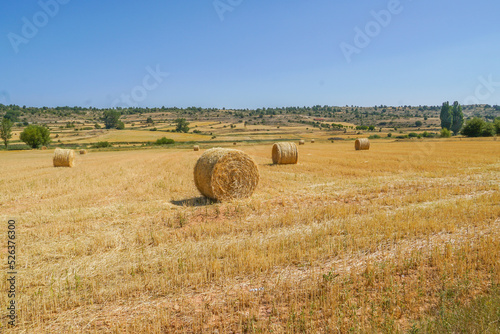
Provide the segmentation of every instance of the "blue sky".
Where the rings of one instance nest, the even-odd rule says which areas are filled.
[[[500,2],[496,0],[465,1],[389,0],[331,1],[263,0],[102,1],[88,0],[3,1],[0,16],[0,103],[34,106],[156,106],[240,108],[327,105],[435,105],[447,100],[453,101],[500,104]]]

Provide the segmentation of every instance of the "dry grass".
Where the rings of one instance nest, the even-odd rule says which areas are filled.
[[[189,150],[155,150],[124,152],[95,152],[74,168],[52,169],[49,151],[0,152],[0,193],[1,221],[13,216],[18,219],[19,325],[15,332],[44,333],[87,332],[139,333],[144,332],[253,332],[384,332],[409,330],[413,323],[434,314],[443,294],[453,293],[457,302],[466,304],[477,296],[485,294],[500,278],[500,214],[500,147],[496,141],[377,142],[373,149],[361,155],[352,150],[352,143],[319,144],[301,147],[301,165],[274,166],[269,164],[269,146],[243,147],[259,164],[261,179],[253,198],[218,204],[200,199],[191,174],[200,153]],[[7,294],[1,293],[0,304],[6,306]],[[6,291],[6,279],[1,279],[0,289]],[[6,238],[1,238],[2,246],[6,254]],[[6,276],[6,255],[2,270]]]

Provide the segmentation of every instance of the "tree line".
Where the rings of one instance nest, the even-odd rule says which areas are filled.
[[[443,137],[450,137],[452,132],[455,135],[461,134],[468,137],[488,137],[500,134],[500,117],[496,117],[493,122],[489,122],[479,117],[470,118],[464,123],[464,116],[462,111],[462,107],[456,100],[451,107],[448,101],[442,104],[440,116],[442,130],[441,135]],[[494,110],[500,110],[497,105]]]

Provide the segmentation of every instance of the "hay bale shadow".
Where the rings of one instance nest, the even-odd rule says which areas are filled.
[[[195,197],[193,198],[186,199],[180,200],[172,200],[171,202],[173,205],[185,207],[189,207],[206,206],[211,205],[218,202],[205,197]]]

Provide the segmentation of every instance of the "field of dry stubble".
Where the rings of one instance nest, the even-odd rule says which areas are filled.
[[[18,295],[18,326],[10,331],[35,333],[94,332],[132,333],[151,332],[377,332],[406,331],[423,319],[432,318],[443,300],[466,304],[477,296],[487,293],[500,282],[500,142],[490,141],[423,141],[403,142],[373,141],[370,151],[355,151],[353,142],[320,143],[301,145],[298,165],[271,166],[271,145],[236,146],[254,157],[259,166],[261,179],[253,198],[226,203],[211,203],[202,199],[194,185],[192,171],[197,159],[204,151],[165,149],[96,152],[78,158],[75,168],[52,168],[52,151],[0,152],[0,216],[4,230],[0,240],[3,252],[0,291],[7,291],[6,226],[9,217],[17,219]],[[7,305],[7,293],[1,293],[0,304]],[[2,316],[2,329],[6,329],[6,318]]]

